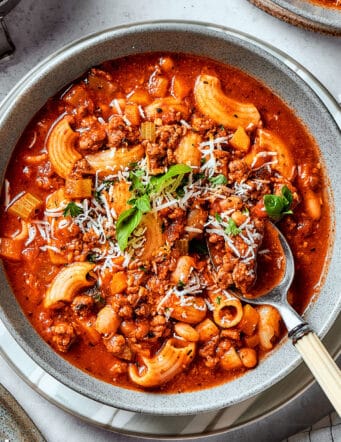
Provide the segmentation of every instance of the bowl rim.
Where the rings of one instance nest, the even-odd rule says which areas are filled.
[[[294,3],[287,0],[249,0],[253,3],[276,17],[289,22],[294,25],[298,25],[311,30],[329,34],[337,36],[341,35],[341,10],[333,7],[324,7],[309,1],[310,0],[298,0]]]
[[[300,0],[299,4],[295,4],[291,3],[287,0],[272,0],[272,2],[283,8],[288,10],[294,13],[299,16],[306,18],[312,21],[312,22],[334,27],[337,29],[341,30],[341,10],[336,8],[330,7],[324,7],[321,5],[312,2],[308,0]]]
[[[68,44],[53,53],[42,61],[22,78],[12,89],[0,104],[0,111],[5,109],[4,114],[0,116],[0,128],[17,100],[21,92],[36,82],[38,77],[53,70],[60,61],[76,54],[95,43],[103,42],[107,39],[114,38],[117,33],[127,30],[137,32],[145,31],[146,28],[165,27],[169,26],[172,31],[185,31],[191,26],[192,30],[204,32],[206,38],[212,38],[210,31],[233,38],[240,44],[249,45],[253,50],[257,49],[264,57],[273,61],[281,56],[285,64],[285,69],[289,72],[298,74],[298,80],[308,86],[310,93],[316,96],[316,91],[305,80],[310,79],[316,85],[316,89],[322,89],[335,109],[338,109],[336,101],[312,74],[283,52],[266,43],[245,33],[226,27],[204,22],[181,20],[166,20],[158,21],[154,20],[127,24],[111,28],[86,36]],[[9,331],[23,349],[45,370],[61,382],[74,390],[100,402],[123,409],[161,415],[172,415],[189,414],[212,410],[239,402],[257,394],[267,388],[274,382],[271,377],[260,387],[256,388],[251,392],[245,392],[236,399],[221,398],[220,403],[207,405],[203,399],[205,392],[220,389],[225,384],[206,390],[181,394],[188,398],[187,405],[175,403],[174,399],[165,406],[161,397],[170,396],[176,399],[177,395],[167,395],[139,392],[120,388],[98,381],[115,390],[124,390],[127,395],[132,398],[131,394],[141,396],[141,401],[137,404],[129,399],[123,404],[114,399],[108,400],[103,398],[90,391],[80,387],[54,369],[42,359],[40,355],[32,352],[26,343],[17,332],[0,305],[0,315],[3,319]],[[294,369],[300,362],[300,357],[295,355],[290,365],[286,367],[276,375],[276,383]],[[341,125],[333,117],[327,109],[330,121],[340,131]],[[330,322],[334,322],[338,313],[337,308],[332,311]],[[320,336],[324,336],[330,327],[325,326],[320,329]],[[194,408],[189,410],[188,405],[191,401],[195,404]],[[148,398],[152,398],[153,405],[148,404]],[[244,374],[240,379],[246,378]]]

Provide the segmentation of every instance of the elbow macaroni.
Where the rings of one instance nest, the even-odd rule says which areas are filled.
[[[74,297],[80,289],[92,286],[95,281],[87,279],[88,274],[94,269],[95,265],[88,262],[76,262],[65,267],[60,271],[52,282],[46,293],[44,300],[44,306],[47,308],[58,308],[65,303],[68,303],[72,301]]]
[[[54,125],[49,135],[47,142],[47,148],[50,161],[55,172],[61,177],[65,179],[69,177],[74,167],[78,160],[82,159],[82,155],[75,149],[75,144],[78,139],[79,135],[73,131],[67,118],[64,117]]]
[[[250,124],[257,126],[260,120],[260,116],[258,110],[253,104],[243,103],[239,102],[228,97],[222,92],[220,80],[216,77],[209,75],[200,75],[196,81],[194,89],[194,94],[197,106],[203,114],[207,116],[217,123],[225,126],[231,129],[238,129],[238,127],[247,128]]]
[[[238,299],[234,298],[229,298],[225,297],[218,298],[220,301],[215,300],[213,313],[213,317],[216,324],[223,328],[229,328],[234,327],[239,324],[243,316],[243,308],[241,303]]]
[[[133,364],[129,366],[129,375],[133,382],[141,386],[149,388],[158,386],[167,382],[189,365],[189,364],[194,357],[196,348],[194,342],[184,342],[174,338],[170,338],[159,352],[151,359],[141,355],[141,359],[144,366],[141,371]]]
[[[93,154],[86,155],[85,158],[88,162],[92,168],[94,172],[98,172],[110,174],[117,172],[123,168],[128,167],[129,163],[134,163],[142,159],[144,155],[144,149],[141,145],[137,145],[128,149],[124,148],[117,149],[115,148],[110,149],[101,151]]]

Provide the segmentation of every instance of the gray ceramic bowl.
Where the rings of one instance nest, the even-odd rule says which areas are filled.
[[[254,4],[269,13],[280,19],[301,27],[312,30],[334,35],[341,36],[341,9],[323,7],[305,0],[249,0]]]
[[[317,141],[322,151],[322,161],[325,165],[330,178],[329,196],[332,206],[334,200],[341,203],[341,185],[335,165],[341,165],[341,135],[335,122],[318,97],[302,78],[281,62],[269,51],[262,49],[252,42],[252,38],[234,31],[207,24],[188,22],[157,22],[125,26],[90,36],[68,46],[54,54],[29,73],[10,93],[4,101],[0,110],[0,157],[2,178],[13,149],[20,135],[31,118],[48,98],[92,66],[105,60],[148,51],[179,51],[203,55],[238,67],[265,83],[289,104],[303,121]],[[21,311],[2,272],[0,276],[1,290],[0,315],[10,332],[25,351],[48,373],[81,394],[103,403],[127,410],[157,414],[191,414],[216,409],[239,402],[263,391],[290,373],[300,362],[300,358],[290,342],[286,341],[254,370],[231,382],[211,389],[190,393],[171,395],[136,392],[112,386],[89,376],[70,365],[56,354],[37,334]],[[339,290],[341,286],[341,239],[339,229],[341,222],[341,204],[336,204],[333,221],[337,229],[333,248],[329,250],[329,270],[319,297],[304,315],[320,336],[324,336],[336,319],[341,305]]]

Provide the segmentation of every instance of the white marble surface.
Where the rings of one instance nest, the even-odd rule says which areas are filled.
[[[137,21],[167,19],[187,19],[211,22],[241,30],[274,45],[292,56],[315,75],[329,90],[336,98],[341,92],[341,39],[313,33],[289,25],[266,14],[244,0],[64,0],[23,0],[5,19],[17,49],[15,56],[10,62],[0,63],[0,99],[4,97],[8,90],[33,66],[53,51],[73,40],[90,33],[120,24]]]
[[[4,62],[0,62],[0,100],[4,97],[11,87],[31,68],[50,53],[73,40],[93,32],[117,25],[137,21],[165,19],[187,19],[210,22],[234,28],[253,35],[275,46],[289,54],[314,74],[337,99],[341,102],[341,39],[316,34],[290,26],[258,10],[245,0],[79,0],[24,0],[7,16],[6,22],[17,49],[13,58]],[[107,441],[112,440],[122,442],[128,439],[88,425],[50,404],[26,385],[0,357],[0,380],[14,395],[26,410],[49,442]],[[296,438],[295,442],[305,439]]]

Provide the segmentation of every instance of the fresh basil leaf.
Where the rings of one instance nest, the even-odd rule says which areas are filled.
[[[72,201],[73,202],[68,203],[64,210],[63,215],[66,216],[76,217],[81,214],[83,213],[83,209],[76,204],[76,203]]]
[[[283,198],[279,195],[265,195],[263,199],[264,200],[264,204],[267,214],[272,218],[276,220],[280,218],[282,211],[284,207]]]
[[[212,184],[213,186],[224,185],[228,182],[226,178],[223,174],[219,174],[219,175],[209,178],[209,180]]]
[[[116,226],[116,238],[121,251],[125,250],[127,246],[129,238],[131,234],[140,223],[142,218],[142,211],[135,207],[131,207],[133,208],[128,209],[121,213],[117,221]]]
[[[150,211],[151,209],[151,207],[148,195],[146,194],[144,194],[144,195],[136,199],[134,203],[135,207],[141,211],[142,213],[146,213]]]
[[[223,221],[222,220],[222,218],[220,214],[219,213],[215,213],[215,219],[219,222]]]
[[[291,192],[288,188],[287,186],[283,186],[281,190],[282,194],[285,204],[285,210],[287,210],[290,206],[293,200],[293,197]]]
[[[172,165],[166,173],[162,175],[156,176],[151,178],[151,183],[155,192],[157,193],[161,191],[170,184],[172,184],[172,178],[176,177],[180,175],[183,175],[192,171],[192,169],[190,166],[183,164],[175,164],[177,165]],[[181,182],[183,176],[180,181]]]
[[[230,236],[235,236],[241,233],[241,229],[238,228],[235,222],[231,217],[228,221],[228,224],[226,228],[225,229],[226,234],[227,234]]]
[[[263,198],[264,204],[266,211],[270,218],[277,222],[279,220],[285,215],[294,213],[290,209],[289,211],[293,198],[291,191],[284,185],[281,190],[282,195],[265,195]]]
[[[182,198],[185,194],[185,192],[184,188],[188,183],[188,178],[187,174],[186,176],[181,175],[182,177],[182,179],[179,185],[176,189],[176,193],[178,197]]]
[[[131,182],[130,190],[133,191],[135,190],[141,193],[145,192],[145,187],[141,181],[141,177],[143,176],[144,172],[145,171],[139,170],[135,171],[130,171],[129,175],[129,179]]]

